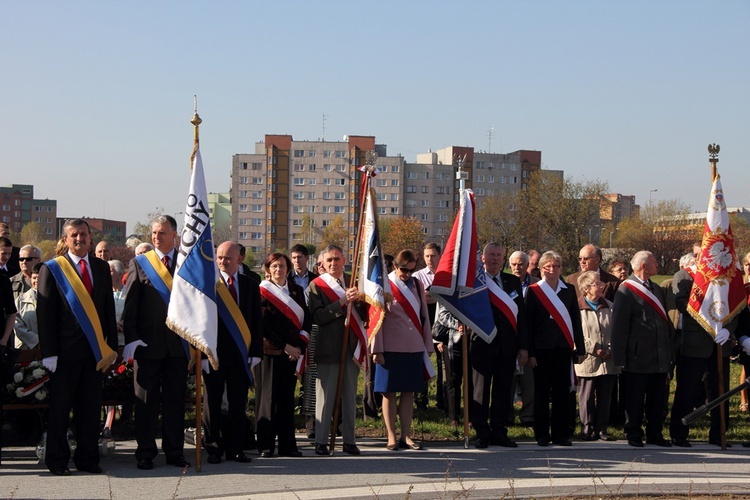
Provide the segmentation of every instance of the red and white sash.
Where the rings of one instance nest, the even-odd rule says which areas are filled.
[[[421,307],[420,300],[396,274],[394,270],[388,275],[391,285],[391,289],[394,299],[402,308],[414,326],[416,332],[420,337],[422,341],[423,326],[420,316]],[[424,366],[425,370],[425,381],[433,378],[436,374],[435,370],[429,358],[426,348],[423,353]],[[418,286],[415,282],[415,286]]]
[[[307,345],[309,342],[309,333],[301,329],[304,322],[304,311],[300,305],[295,302],[289,294],[284,292],[279,286],[268,280],[263,280],[260,285],[260,295],[274,305],[283,315],[289,319],[299,332],[300,337]],[[299,357],[295,370],[297,375],[301,375],[304,371],[307,357],[306,353]]]
[[[367,342],[365,333],[366,329],[356,308],[352,307],[349,319],[349,327],[354,333],[358,340],[353,357],[360,365],[364,365],[367,361],[367,352],[366,348]],[[331,302],[337,301],[342,298],[345,298],[346,290],[330,274],[326,273],[314,279],[315,284]]]
[[[639,296],[647,303],[656,310],[657,313],[661,316],[664,321],[669,322],[665,309],[659,300],[650,290],[640,283],[634,280],[626,280],[621,284],[628,287],[631,291]]]
[[[566,340],[572,350],[575,350],[572,322],[570,315],[568,311],[556,293],[546,281],[542,280],[529,286],[528,289],[533,291],[535,295],[540,301],[563,333]],[[567,288],[563,282],[559,280],[558,288]]]
[[[516,334],[517,334],[517,326],[518,306],[502,287],[497,284],[489,273],[485,272],[487,286],[490,293],[490,301],[508,320],[511,324]]]
[[[260,290],[261,296],[270,302],[292,322],[298,330],[301,330],[304,319],[304,310],[293,299],[289,294],[284,292],[279,286],[270,281],[265,280],[260,283]]]

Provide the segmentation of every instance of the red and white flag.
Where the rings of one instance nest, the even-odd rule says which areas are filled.
[[[713,338],[720,328],[730,322],[747,304],[745,291],[743,286],[742,271],[737,260],[732,233],[720,178],[717,173],[713,183],[709,201],[700,255],[696,264],[697,269],[694,274],[694,282],[688,302],[688,312]]]

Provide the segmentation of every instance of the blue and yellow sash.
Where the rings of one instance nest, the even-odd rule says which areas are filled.
[[[117,353],[111,349],[105,341],[101,323],[96,308],[79,275],[69,261],[63,255],[45,262],[57,283],[85,335],[97,363],[96,368],[104,373],[117,358]]]
[[[169,306],[173,280],[172,276],[167,268],[159,258],[154,249],[135,257],[136,260],[145,273],[151,283],[162,298],[167,306]],[[191,359],[190,346],[186,340],[181,339],[186,356],[189,362]]]
[[[227,328],[236,344],[245,363],[245,367],[251,383],[253,383],[253,377],[247,363],[248,357],[248,349],[251,342],[251,333],[248,325],[237,304],[231,295],[223,278],[216,285],[217,295],[218,293],[217,307],[219,315]]]

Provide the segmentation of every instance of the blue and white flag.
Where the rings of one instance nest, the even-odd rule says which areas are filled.
[[[471,328],[473,332],[489,343],[493,340],[497,332],[491,307],[489,292],[482,267],[477,271],[477,233],[473,192],[467,189],[460,192],[460,208],[444,252],[440,261],[429,293],[461,322]]]
[[[185,340],[205,354],[214,369],[218,369],[218,359],[216,354],[218,317],[217,312],[216,283],[218,275],[213,242],[211,234],[210,219],[203,166],[199,148],[195,148],[192,172],[177,260],[167,318],[166,325]]]

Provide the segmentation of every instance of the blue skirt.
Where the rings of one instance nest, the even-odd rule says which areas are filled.
[[[424,389],[425,379],[424,356],[423,352],[414,353],[384,352],[385,363],[382,365],[376,363],[375,368],[374,391],[379,393],[398,392],[420,392]]]

